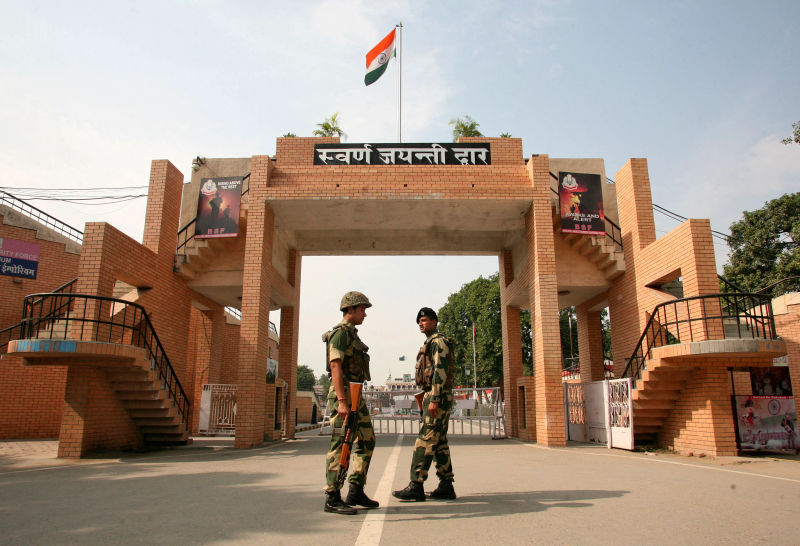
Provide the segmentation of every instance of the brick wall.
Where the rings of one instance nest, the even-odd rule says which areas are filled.
[[[0,438],[52,438],[58,435],[61,419],[66,369],[59,367],[44,368],[24,366],[20,357],[3,355],[0,361],[0,428]],[[36,279],[21,279],[4,275],[0,277],[0,330],[19,323],[22,317],[23,298],[29,294],[49,292],[77,277],[80,247],[28,218],[6,207],[0,207],[0,238],[16,240],[40,245],[40,256]]]

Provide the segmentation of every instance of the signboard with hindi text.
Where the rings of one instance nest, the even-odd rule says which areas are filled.
[[[314,165],[480,165],[491,165],[490,143],[472,143],[374,144],[314,144]]]
[[[0,274],[8,276],[31,279],[35,279],[37,276],[41,245],[7,238],[0,238]]]
[[[590,235],[605,235],[605,223],[603,207],[602,182],[599,174],[560,172],[558,179],[558,189],[561,223],[561,232],[566,233],[578,233]]]

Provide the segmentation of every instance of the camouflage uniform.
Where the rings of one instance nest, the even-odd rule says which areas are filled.
[[[454,359],[444,336],[435,331],[426,339],[428,355],[434,367],[431,382],[431,388],[425,392],[423,400],[422,426],[415,442],[410,472],[410,481],[421,483],[426,480],[431,463],[435,458],[437,475],[441,481],[453,481],[454,477],[447,438],[450,413],[453,407],[453,388],[455,369]],[[429,414],[428,405],[432,402],[437,402],[439,410],[438,416],[434,418]]]
[[[361,383],[370,380],[368,348],[359,338],[355,326],[344,321],[333,328],[327,335],[327,362],[341,358],[347,404],[350,406],[349,382]],[[350,484],[364,486],[370,462],[375,446],[375,436],[368,409],[362,397],[358,406],[358,429],[352,449],[351,473],[349,477]],[[338,401],[333,383],[326,398],[332,427],[332,435],[330,449],[326,458],[326,493],[338,490],[337,480],[342,446],[344,442],[344,420],[338,415]]]

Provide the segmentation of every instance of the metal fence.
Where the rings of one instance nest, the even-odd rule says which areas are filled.
[[[481,436],[496,439],[507,437],[505,427],[504,404],[499,386],[486,388],[454,388],[454,406],[450,416],[448,436]],[[370,412],[375,434],[419,434],[421,422],[421,412],[414,397],[415,391],[407,390],[364,390],[362,396]],[[330,424],[326,410],[326,415],[323,420],[320,434],[330,434]]]

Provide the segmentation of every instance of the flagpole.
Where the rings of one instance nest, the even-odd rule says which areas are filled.
[[[398,66],[398,142],[402,143],[402,30],[403,26],[401,21],[396,27],[398,30],[397,34]]]
[[[476,329],[474,321],[472,325],[473,327],[473,336],[472,340],[473,350],[473,368],[474,388],[477,388],[477,369],[476,346]]]

